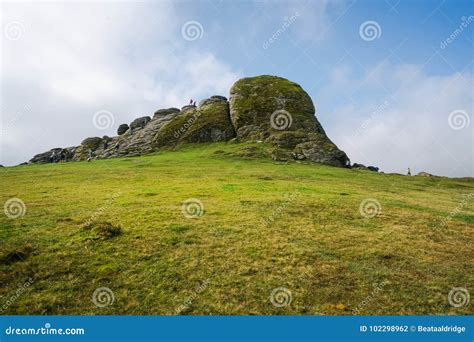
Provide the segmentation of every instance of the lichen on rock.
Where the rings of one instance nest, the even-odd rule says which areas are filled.
[[[156,134],[154,138],[154,147],[174,146],[183,143],[198,143],[209,142],[226,141],[234,137],[235,133],[232,125],[230,121],[228,101],[225,98],[211,97],[212,98],[201,101],[199,107],[191,106],[185,106],[175,119],[171,121],[160,129]]]
[[[136,156],[183,144],[225,141],[253,141],[264,142],[274,147],[272,155],[275,160],[307,160],[347,168],[350,164],[345,153],[339,149],[327,136],[321,125],[315,116],[315,108],[310,97],[298,84],[280,77],[264,75],[240,79],[231,87],[229,102],[225,96],[215,95],[200,101],[198,106],[186,105],[180,109],[172,107],[155,111],[153,117],[143,116],[132,121],[130,125],[120,124],[115,137],[91,137],[83,140],[79,146],[65,149],[57,148],[37,155],[31,159],[29,163],[42,163],[75,160],[88,160],[127,156]],[[251,151],[241,150],[240,155],[249,155]]]
[[[231,119],[237,133],[237,137],[242,140],[262,140],[275,145],[279,148],[274,156],[289,155],[281,149],[287,149],[297,160],[306,159],[316,162],[342,167],[347,167],[351,164],[345,153],[339,150],[335,144],[329,139],[321,125],[315,116],[315,108],[309,95],[297,84],[281,77],[266,75],[241,79],[234,83],[230,91],[230,111]]]

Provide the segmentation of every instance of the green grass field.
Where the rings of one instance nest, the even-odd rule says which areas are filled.
[[[27,209],[23,217],[11,218],[2,213],[0,222],[0,314],[112,314],[157,315],[302,314],[306,315],[359,314],[474,314],[472,303],[457,308],[448,303],[448,294],[453,287],[464,287],[474,294],[474,230],[473,179],[463,179],[410,177],[344,169],[295,162],[286,164],[272,162],[269,158],[241,157],[243,145],[229,143],[194,146],[142,157],[56,164],[20,166],[0,169],[0,197],[3,203],[12,198],[21,198]],[[182,203],[190,198],[198,199],[203,205],[202,216],[183,213]],[[361,212],[360,207],[367,199],[381,210]],[[100,298],[93,295],[97,288],[109,287],[110,291]],[[102,229],[106,221],[122,230]],[[262,144],[257,144],[254,153],[267,148]]]

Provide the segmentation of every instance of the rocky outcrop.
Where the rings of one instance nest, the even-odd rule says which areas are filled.
[[[76,147],[69,147],[67,148],[54,148],[46,152],[39,154],[35,155],[28,163],[51,163],[63,161],[67,162],[72,160],[75,153]]]
[[[297,84],[283,78],[272,76],[258,76],[239,80],[231,88],[229,102],[225,96],[214,95],[199,102],[198,106],[188,105],[181,108],[168,108],[155,111],[153,117],[145,116],[133,120],[129,125],[123,124],[119,125],[116,137],[91,137],[83,140],[79,146],[66,149],[57,148],[31,158],[30,163],[45,163],[55,161],[59,155],[61,160],[78,160],[99,159],[124,156],[136,156],[187,143],[200,143],[226,141],[235,138],[240,141],[254,140],[273,145],[272,158],[277,161],[306,160],[347,168],[350,164],[345,153],[339,149],[327,136],[321,125],[315,116],[315,108],[309,95]]]
[[[156,111],[155,110],[154,117],[152,118],[163,117],[169,115],[167,114],[171,114],[175,113],[175,114],[180,112],[180,109],[176,108],[172,107],[174,108],[162,109],[160,109]]]
[[[122,124],[118,127],[117,132],[117,134],[120,135],[124,134],[129,128],[128,124]]]
[[[249,78],[244,78],[236,82],[230,90],[230,114],[237,136],[241,140],[261,140],[276,145],[280,150],[277,155],[282,155],[281,149],[285,149],[293,155],[294,159],[303,159],[335,166],[347,167],[351,164],[346,154],[338,148],[327,136],[321,125],[315,117],[315,109],[312,101],[308,94],[297,84],[286,79],[273,76],[258,76]]]
[[[121,135],[107,139],[99,138],[100,142],[91,147],[90,138],[84,140],[77,149],[74,160],[87,160],[91,154],[92,159],[101,159],[124,156],[136,156],[156,151],[152,143],[154,137],[159,130],[177,116],[178,112],[171,112],[166,115],[160,115],[156,116],[152,119],[148,120],[144,117],[134,120],[133,130],[131,123],[130,129]]]
[[[362,164],[356,163],[354,163],[351,167],[352,169],[365,170],[374,171],[372,172],[377,172],[379,171],[379,167],[371,166],[366,166]]]
[[[143,116],[145,117],[140,117],[136,119],[130,123],[130,128],[131,130],[139,128],[139,129],[143,129],[151,120],[152,119],[148,116]]]
[[[199,107],[191,106],[185,106],[173,121],[170,122],[156,133],[154,140],[154,147],[159,148],[165,146],[174,146],[183,143],[196,143],[226,141],[236,136],[230,120],[229,104],[226,98],[218,96],[214,96],[200,102]]]

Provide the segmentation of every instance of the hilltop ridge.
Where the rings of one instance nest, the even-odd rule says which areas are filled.
[[[89,137],[83,140],[80,145],[66,148],[56,148],[33,157],[28,163],[44,163],[62,161],[76,161],[128,156],[136,156],[158,151],[163,148],[177,146],[181,144],[229,141],[233,139],[240,141],[259,141],[271,144],[274,148],[271,153],[273,160],[284,161],[293,159],[311,161],[339,167],[350,167],[349,158],[328,137],[315,115],[315,107],[309,95],[296,83],[277,76],[264,75],[239,79],[231,88],[229,101],[225,96],[215,95],[200,101],[198,105],[188,105],[181,108],[169,108],[157,110],[152,117],[148,116],[139,117],[129,124],[122,124],[118,127],[117,136]]]

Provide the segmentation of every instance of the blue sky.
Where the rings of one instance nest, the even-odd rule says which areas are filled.
[[[21,3],[2,3],[1,27],[2,87],[1,92],[2,134],[0,164],[11,165],[27,160],[34,154],[54,147],[76,145],[87,136],[113,135],[118,125],[139,116],[152,114],[158,108],[184,105],[190,97],[199,99],[216,94],[228,95],[228,88],[240,77],[264,74],[280,75],[299,83],[311,96],[317,109],[316,115],[332,140],[349,155],[351,161],[378,166],[384,171],[405,173],[408,166],[415,172],[423,171],[450,176],[473,176],[473,54],[474,10],[472,1],[226,1],[210,0],[174,2],[158,1],[137,2]],[[113,114],[113,122],[104,130],[96,128],[91,121],[95,113],[102,109]],[[197,39],[183,36],[185,25],[197,27]],[[455,39],[441,47],[452,34]]]

